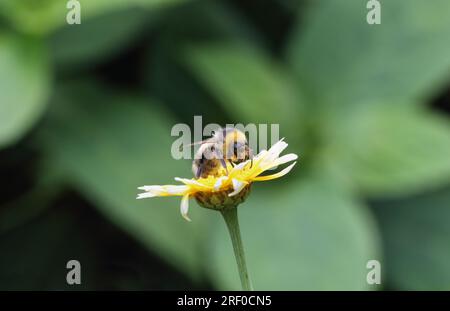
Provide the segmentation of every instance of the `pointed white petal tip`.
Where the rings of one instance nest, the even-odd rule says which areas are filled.
[[[288,144],[283,141],[283,139],[276,143],[270,148],[265,156],[262,160],[262,165],[266,165],[278,158],[282,151],[287,148]]]
[[[188,216],[187,214],[182,214],[182,216],[186,221],[191,222],[192,221]]]
[[[149,188],[153,188],[155,186],[141,186],[136,189],[147,191]]]
[[[136,199],[140,199],[147,198],[155,197],[156,195],[154,193],[148,192],[143,192],[145,193],[141,193],[137,195]]]
[[[287,167],[278,173],[281,175],[278,177],[281,177],[289,173],[296,164],[298,162],[296,161],[294,162]]]
[[[290,172],[295,165],[296,165],[297,161],[296,161],[292,163],[287,167],[278,173],[282,174],[281,175],[280,177],[285,175]]]
[[[271,167],[273,167],[287,163],[298,159],[298,157],[296,154],[292,153],[291,154],[287,154],[280,157],[274,160],[272,164],[271,163]]]

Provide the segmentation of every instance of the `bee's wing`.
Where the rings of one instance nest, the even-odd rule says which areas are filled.
[[[212,143],[211,139],[207,139],[205,140],[196,142],[184,145],[185,144],[181,145],[180,150],[183,150],[184,147],[189,147],[193,146],[200,145],[207,143]]]

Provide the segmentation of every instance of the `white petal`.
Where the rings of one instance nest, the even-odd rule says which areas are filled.
[[[153,193],[149,192],[145,192],[143,193],[139,193],[137,197],[137,199],[149,198],[157,196]]]
[[[138,195],[138,199],[143,198],[158,196],[173,195],[182,195],[189,189],[188,186],[184,185],[169,185],[163,186],[157,185],[153,185],[151,186],[143,186],[138,188],[138,189],[146,191],[144,196],[144,194],[142,194]]]
[[[228,178],[228,176],[221,176],[215,183],[213,187],[214,191],[218,191],[222,185],[224,180],[227,180]]]
[[[188,216],[189,202],[189,194],[187,194],[183,196],[181,201],[180,210],[182,217],[188,221],[192,221],[191,220]]]
[[[144,186],[138,187],[139,190],[150,191],[156,190],[158,189],[162,189],[162,186],[156,185],[153,185],[149,186]]]
[[[264,168],[264,170],[270,169],[286,163],[289,162],[296,160],[297,160],[298,156],[295,154],[291,153],[291,154],[284,155],[274,160],[268,167]]]
[[[181,182],[187,185],[192,185],[201,186],[205,187],[206,186],[197,181],[196,180],[183,178],[175,177],[174,179],[177,181]]]
[[[165,192],[164,187],[162,186],[157,185],[153,185],[151,186],[143,186],[138,188],[138,189],[146,191],[147,192],[138,195],[138,199],[159,196]]]
[[[181,195],[183,194],[189,189],[188,186],[182,185],[169,185],[164,187],[164,192],[171,195]]]
[[[244,181],[240,181],[233,178],[232,180],[233,186],[234,191],[227,195],[230,196],[230,197],[236,195],[241,192],[248,183]]]
[[[260,165],[263,167],[271,165],[271,163],[277,159],[282,151],[287,148],[288,144],[283,141],[283,139],[276,143],[271,147],[267,153],[267,154],[261,161]]]
[[[280,140],[269,149],[268,153],[269,153],[271,157],[275,157],[276,158],[280,155],[283,150],[287,148],[288,144],[282,140]]]
[[[281,171],[277,173],[271,175],[259,176],[254,178],[253,180],[256,181],[265,181],[274,179],[279,178],[285,175],[290,172],[290,171],[294,166],[297,162],[295,162],[293,163]]]
[[[272,146],[269,148],[268,152],[271,154],[277,154],[279,155],[288,145],[285,141],[284,143],[284,138],[283,138],[277,142]]]

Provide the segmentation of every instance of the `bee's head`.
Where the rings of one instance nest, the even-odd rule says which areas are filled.
[[[226,159],[235,162],[239,162],[247,158],[248,152],[248,144],[247,139],[244,133],[234,128],[224,128],[223,130],[224,154],[226,155]]]

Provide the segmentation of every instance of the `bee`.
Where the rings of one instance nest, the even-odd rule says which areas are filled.
[[[224,168],[228,175],[227,162],[233,167],[237,164],[253,158],[252,150],[249,147],[246,137],[244,133],[234,128],[222,128],[214,133],[212,137],[202,142],[196,143],[200,145],[193,162],[192,167],[193,173],[196,178],[206,178],[211,175],[217,177]]]

